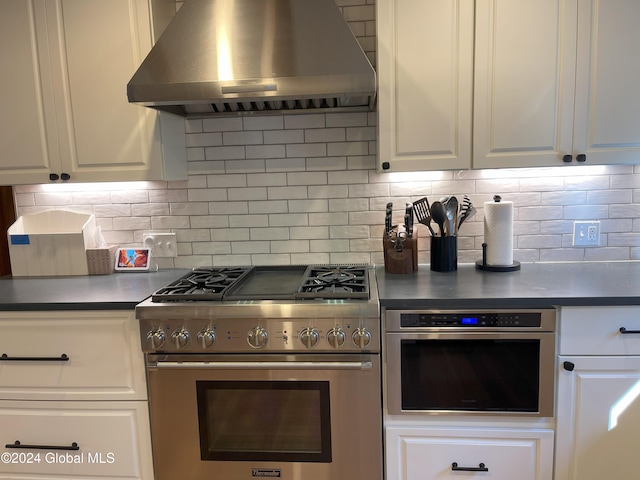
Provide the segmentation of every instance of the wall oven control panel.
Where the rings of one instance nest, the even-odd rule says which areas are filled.
[[[400,318],[401,328],[428,327],[437,327],[441,326],[454,327],[541,327],[541,314],[538,312],[533,313],[529,312],[517,313],[478,313],[470,312],[468,313],[401,313]]]

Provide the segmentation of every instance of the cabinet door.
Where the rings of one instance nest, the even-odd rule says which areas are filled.
[[[143,400],[147,398],[144,360],[140,347],[138,324],[132,312],[107,312],[0,312],[0,369],[0,399],[41,400]]]
[[[495,428],[484,429],[426,428],[406,428],[386,428],[387,450],[387,480],[407,480],[476,478],[480,479],[489,477],[496,480],[548,480],[552,478],[553,446],[553,431],[540,429],[522,430]],[[460,471],[455,468],[473,469],[469,471]]]
[[[559,378],[557,404],[557,430],[555,480],[581,480],[624,479],[637,478],[637,447],[640,441],[638,426],[640,422],[640,357],[584,357],[560,356],[560,365],[570,361],[574,367],[573,371],[562,369]]]
[[[0,180],[1,184],[22,183],[38,178],[47,181],[49,172],[59,167],[60,158],[52,92],[53,87],[47,49],[47,30],[44,4],[43,0],[7,0],[2,2],[0,20],[0,46],[4,66],[0,75],[0,102],[3,110],[0,116]]]
[[[636,0],[619,0],[611,1],[579,0],[578,33],[578,53],[576,95],[576,105],[573,154],[575,159],[580,154],[586,155],[586,162],[590,164],[615,163],[640,163],[640,62],[636,61],[640,47],[640,30],[637,25],[640,14],[640,3]]]
[[[0,463],[0,479],[23,480],[38,478],[93,479],[115,478],[133,480],[153,480],[150,434],[147,402],[19,402],[0,401],[0,444],[2,448],[2,459]],[[23,445],[39,446],[37,449],[21,448],[6,448],[5,445],[14,445],[16,441]]]
[[[149,0],[8,0],[2,7],[0,50],[3,58],[10,58],[12,66],[0,78],[0,95],[4,109],[0,116],[0,184],[48,183],[50,174],[68,174],[71,182],[186,179],[185,119],[127,103],[126,84],[152,46],[153,33]],[[172,0],[154,0],[153,4],[164,8]]]
[[[160,121],[157,111],[128,103],[126,92],[127,83],[152,46],[152,30],[148,0],[57,0],[48,4],[48,13],[59,29],[54,36],[56,43],[52,41],[51,56],[54,72],[58,72],[56,88],[56,103],[57,120],[67,138],[61,144],[64,171],[75,181],[138,180],[163,178]],[[184,120],[180,125],[184,132]]]
[[[378,50],[377,64],[379,83],[378,113],[379,131],[379,170],[383,172],[469,168],[471,161],[471,135],[473,40],[473,15],[474,5],[472,0],[379,0],[377,4]]]
[[[473,162],[474,168],[523,167],[563,165],[563,156],[571,153],[574,99],[576,18],[576,0],[476,0],[476,21]]]

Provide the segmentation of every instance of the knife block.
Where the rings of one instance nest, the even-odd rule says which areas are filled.
[[[402,250],[397,251],[388,235],[383,230],[383,248],[385,271],[392,274],[408,274],[417,271],[418,267],[418,242],[417,229],[414,229],[411,237],[405,239]]]

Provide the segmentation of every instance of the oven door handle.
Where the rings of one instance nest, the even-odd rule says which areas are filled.
[[[309,369],[322,370],[336,369],[341,370],[372,370],[372,361],[355,361],[351,362],[341,361],[328,362],[296,361],[289,362],[283,361],[249,361],[245,362],[237,361],[221,361],[215,362],[192,361],[186,362],[164,361],[159,361],[148,366],[166,369],[164,368],[191,369],[270,369],[293,370]]]

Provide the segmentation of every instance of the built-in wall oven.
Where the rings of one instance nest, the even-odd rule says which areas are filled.
[[[352,479],[382,480],[382,418],[379,310],[374,268],[367,266],[304,266],[217,268],[211,267],[196,269],[184,278],[159,291],[136,308],[147,360],[155,480],[248,480],[256,478],[279,478],[289,480],[321,480]]]
[[[385,341],[387,410],[389,415],[422,414],[451,415],[516,415],[536,417],[552,417],[554,409],[554,387],[556,336],[556,313],[554,309],[479,310],[436,311],[416,310],[385,310],[384,318],[386,328]]]

